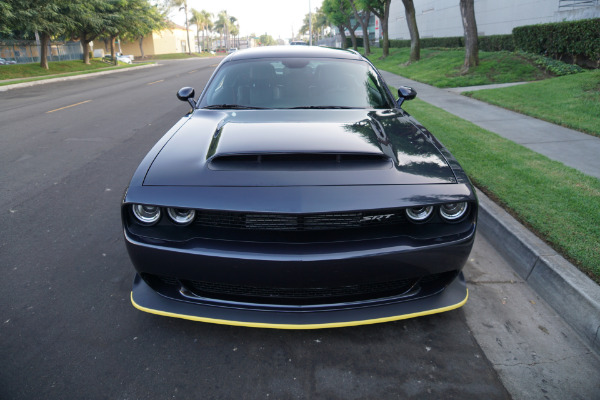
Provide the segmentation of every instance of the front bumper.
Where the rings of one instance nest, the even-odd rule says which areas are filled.
[[[325,311],[308,311],[262,310],[242,309],[231,307],[201,304],[170,299],[157,293],[136,273],[131,296],[132,304],[139,310],[154,314],[203,322],[230,325],[263,328],[290,329],[316,329],[342,327],[387,322],[434,314],[452,310],[460,307],[466,303],[468,297],[468,293],[462,271],[445,289],[434,295],[423,298],[408,301],[381,303],[374,305],[355,306]]]

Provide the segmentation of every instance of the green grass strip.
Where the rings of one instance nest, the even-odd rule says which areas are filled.
[[[420,100],[416,99],[405,104],[406,110],[428,128],[457,158],[474,183],[548,243],[600,284],[600,180],[586,175],[488,131]]]
[[[534,82],[523,85],[497,89],[490,89],[464,93],[471,97],[534,117],[600,137],[600,69],[577,74],[558,77],[538,82]]]
[[[382,49],[374,48],[369,58],[377,68],[438,87],[461,87],[501,83],[542,80],[550,76],[549,74],[524,57],[515,53],[505,51],[495,52],[479,52],[480,65],[471,69],[468,74],[461,74],[460,70],[464,62],[465,53],[463,49],[427,48],[421,50],[421,60],[406,66],[410,52],[410,48],[390,48],[390,54],[385,60],[378,60],[382,53]]]
[[[46,70],[40,67],[39,64],[21,64],[0,66],[0,86],[10,85],[14,84],[54,78],[73,76],[119,69],[130,68],[150,63],[132,64],[121,64],[117,66],[99,61],[93,60],[91,65],[84,64],[80,61],[55,62],[49,63],[50,70]]]

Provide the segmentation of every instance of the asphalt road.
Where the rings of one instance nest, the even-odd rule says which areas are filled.
[[[432,316],[377,325],[313,331],[281,331],[213,325],[156,316],[137,311],[130,305],[129,294],[134,273],[123,243],[119,211],[120,197],[139,161],[164,132],[190,108],[174,97],[179,87],[192,86],[200,92],[218,60],[165,62],[162,66],[60,83],[54,83],[0,93],[0,266],[2,270],[0,306],[0,399],[164,399],[168,398],[229,399],[382,399],[411,398],[502,399],[510,397],[493,367],[475,340],[463,309]]]

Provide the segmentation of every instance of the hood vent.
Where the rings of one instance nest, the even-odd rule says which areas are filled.
[[[393,167],[392,160],[383,154],[353,153],[268,153],[264,154],[244,154],[222,155],[212,158],[209,163],[209,168],[213,170],[231,171],[238,170],[293,171],[330,170],[341,169],[345,170],[388,169]]]

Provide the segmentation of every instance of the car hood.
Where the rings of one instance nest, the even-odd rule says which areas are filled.
[[[450,167],[430,136],[417,128],[398,110],[249,110],[233,111],[197,110],[179,129],[158,153],[146,174],[143,185],[158,186],[248,186],[385,185],[455,183],[456,179]]]

